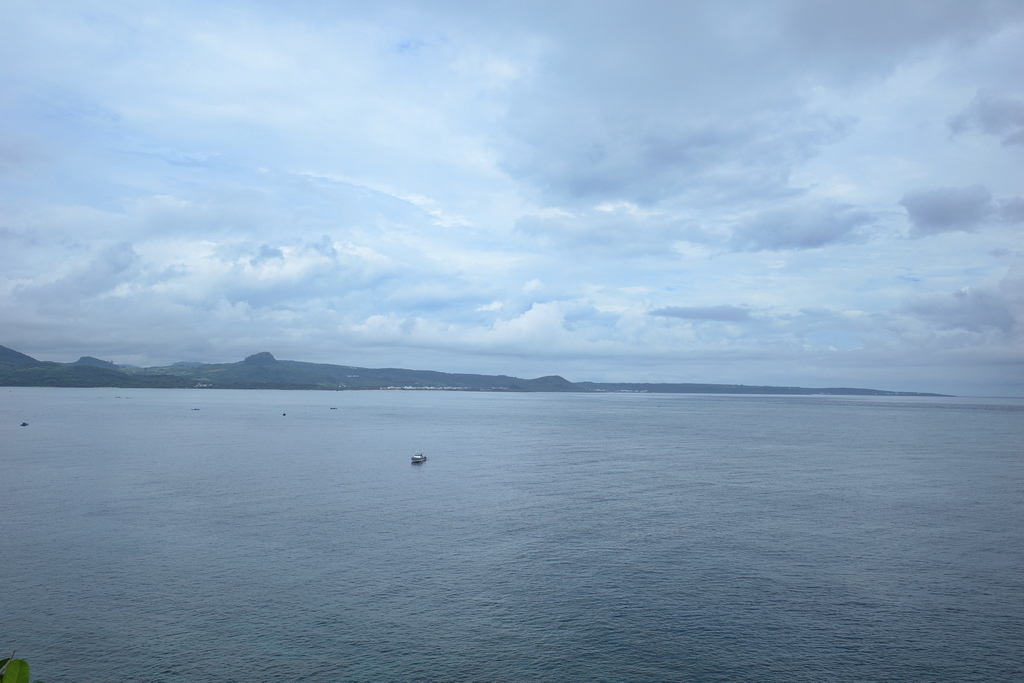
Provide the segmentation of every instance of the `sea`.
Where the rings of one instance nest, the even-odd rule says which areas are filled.
[[[0,388],[0,658],[14,649],[46,683],[134,682],[537,681],[985,681],[1024,681],[1024,400],[985,398],[492,393],[433,391],[280,391],[12,388]],[[422,465],[409,460],[419,450],[429,457]]]

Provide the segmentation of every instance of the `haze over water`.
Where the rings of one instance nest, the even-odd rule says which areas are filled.
[[[1011,399],[453,393],[449,392],[315,392],[17,388],[0,390],[0,539],[5,621],[1,645],[30,660],[35,678],[48,681],[322,681],[379,680],[1008,681],[1024,679],[1024,504],[1024,401]],[[414,467],[408,457],[419,449],[431,459]]]

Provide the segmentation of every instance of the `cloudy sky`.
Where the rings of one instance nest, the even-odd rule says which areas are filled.
[[[4,0],[0,5],[0,343],[45,360],[71,361],[84,354],[135,365],[233,361],[262,350],[282,359],[605,381],[659,381],[866,387],[979,395],[1024,394],[1024,0],[508,1],[147,1]]]

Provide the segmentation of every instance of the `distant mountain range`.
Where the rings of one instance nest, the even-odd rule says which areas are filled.
[[[824,388],[672,383],[617,383],[571,382],[559,376],[524,379],[502,375],[455,374],[432,371],[389,368],[380,369],[280,360],[268,352],[257,353],[235,363],[217,364],[178,362],[170,366],[142,368],[119,365],[86,355],[72,363],[42,361],[0,345],[0,386],[67,387],[123,387],[237,389],[372,390],[390,389],[519,392],[590,392],[833,395],[922,396],[940,396],[931,394],[852,388]]]

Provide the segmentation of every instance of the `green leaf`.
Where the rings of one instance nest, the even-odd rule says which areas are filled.
[[[0,683],[29,683],[29,665],[24,660],[18,659],[11,659],[8,663]]]

